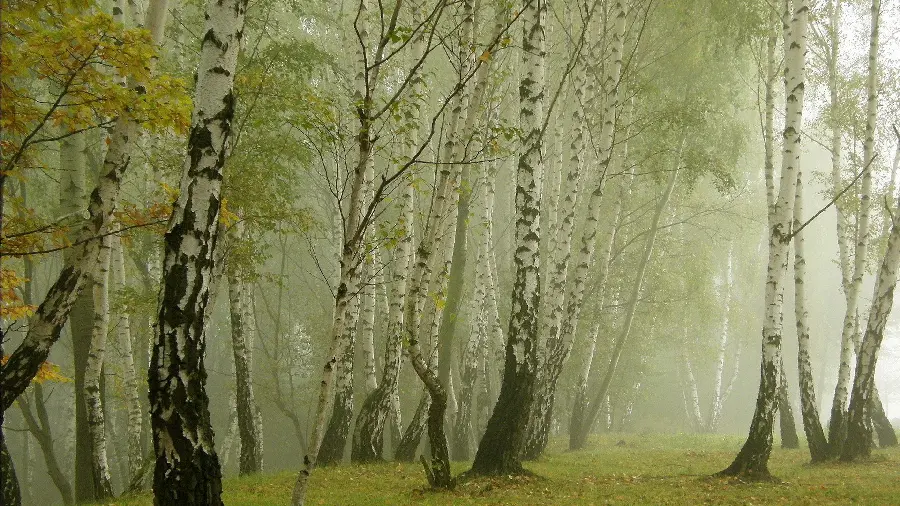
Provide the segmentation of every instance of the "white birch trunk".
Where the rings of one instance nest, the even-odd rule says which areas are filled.
[[[545,26],[547,2],[540,1],[526,6],[523,15],[523,71],[519,88],[520,101],[519,122],[522,136],[518,162],[515,199],[515,278],[512,293],[512,306],[507,339],[503,381],[498,401],[474,460],[472,470],[475,475],[522,473],[521,458],[537,373],[538,321],[540,296],[541,180],[543,168],[542,129],[545,117],[544,109],[545,85]]]
[[[240,438],[239,475],[246,475],[261,472],[263,468],[262,435],[259,410],[254,393],[252,377],[252,359],[254,324],[252,320],[252,288],[240,277],[240,273],[229,271],[228,289],[231,323],[232,350],[233,354],[237,404],[236,409]],[[240,224],[237,229],[236,239],[240,234]]]
[[[107,235],[102,238],[98,258],[98,267],[93,276],[92,287],[94,306],[93,326],[90,347],[85,368],[85,400],[88,428],[91,444],[91,465],[94,484],[95,498],[102,500],[113,496],[107,452],[106,423],[101,394],[101,388],[109,320],[109,277],[111,236]]]
[[[174,206],[166,234],[163,270],[163,286],[159,308],[159,327],[155,336],[148,381],[154,445],[157,457],[154,478],[155,499],[160,505],[194,502],[212,505],[221,505],[221,472],[214,446],[206,393],[204,357],[206,342],[204,332],[213,280],[221,203],[221,187],[226,145],[231,135],[235,98],[233,92],[234,76],[243,33],[247,0],[209,0],[206,11],[206,21],[198,68],[191,129],[178,200]]]
[[[129,466],[129,475],[127,479],[129,483],[140,474],[143,464],[143,449],[141,443],[142,421],[143,411],[140,401],[141,386],[139,385],[131,336],[129,311],[127,307],[122,307],[116,324],[117,338],[122,355],[123,385],[127,418],[126,428],[127,436],[127,451]],[[124,246],[120,238],[116,236],[113,240],[112,274],[115,288],[121,293],[127,286],[124,253]]]
[[[807,0],[798,0],[792,4],[786,1],[783,22],[784,32],[785,66],[784,82],[786,99],[781,171],[778,196],[770,223],[769,252],[765,290],[765,312],[762,333],[762,355],[760,373],[760,384],[756,408],[747,440],[733,463],[721,474],[768,478],[768,458],[771,452],[781,359],[781,329],[782,309],[779,296],[783,289],[786,258],[789,252],[791,224],[800,156],[800,133],[802,129],[802,114],[805,71],[806,36],[809,6]]]
[[[805,276],[806,270],[804,235],[801,229],[794,238],[794,274],[795,318],[798,343],[798,368],[801,414],[812,462],[818,462],[826,459],[828,450],[824,432],[820,421],[811,361],[809,342],[810,338],[809,315],[806,306]],[[803,222],[803,188],[802,175],[798,169],[793,225],[794,230],[798,230]]]
[[[872,447],[872,428],[869,421],[875,392],[875,370],[885,329],[893,304],[895,287],[900,266],[900,221],[895,217],[887,248],[877,278],[865,334],[858,354],[853,385],[853,393],[850,403],[848,417],[848,432],[842,449],[841,460],[850,461],[870,456]],[[896,206],[893,214],[899,213]],[[875,0],[872,4],[877,5],[879,0]]]
[[[5,411],[19,394],[25,390],[49,354],[50,347],[58,340],[61,330],[80,291],[95,268],[98,256],[99,241],[88,239],[100,236],[108,230],[117,201],[121,180],[130,159],[130,135],[138,128],[130,118],[122,117],[117,122],[112,131],[102,171],[103,176],[91,196],[88,208],[89,220],[78,236],[88,241],[76,249],[33,316],[29,320],[28,331],[25,338],[12,354],[0,373],[0,409]],[[162,28],[166,15],[165,0],[153,0],[150,5],[148,25],[161,27],[157,30],[150,30],[155,45],[162,41]]]
[[[359,56],[356,78],[356,101],[361,104],[359,110],[360,125],[358,134],[359,154],[350,185],[350,197],[340,262],[340,276],[335,298],[332,327],[330,332],[331,346],[324,365],[320,391],[318,397],[312,431],[303,466],[293,488],[291,502],[292,506],[304,505],[308,480],[314,468],[324,435],[327,421],[333,405],[335,371],[341,352],[349,347],[349,336],[346,330],[350,298],[356,294],[359,280],[360,248],[361,237],[356,236],[366,231],[360,229],[365,170],[372,153],[371,121],[369,114],[372,98],[369,93],[373,84],[367,82],[367,60],[361,49]],[[368,29],[366,24],[368,0],[360,0],[358,9],[356,28],[364,49],[368,38]]]
[[[718,345],[712,404],[709,416],[705,425],[705,432],[715,433],[718,429],[723,405],[724,374],[726,359],[726,353],[730,329],[730,319],[733,278],[733,245],[729,244],[726,272],[723,289],[724,293],[723,301],[724,311],[723,323]]]
[[[560,331],[560,342],[570,343],[576,334],[589,272],[594,260],[596,245],[596,236],[599,231],[602,194],[604,179],[612,160],[616,120],[619,112],[619,103],[622,90],[620,85],[626,28],[627,6],[623,0],[617,0],[610,13],[611,30],[613,35],[610,51],[611,64],[606,66],[607,70],[604,80],[605,101],[599,143],[598,173],[600,178],[592,192],[588,202],[588,214],[581,240],[570,291],[566,297],[566,311]]]

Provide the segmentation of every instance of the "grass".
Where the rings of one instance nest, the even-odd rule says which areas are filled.
[[[554,441],[544,458],[526,465],[538,478],[478,479],[461,485],[449,493],[425,490],[425,478],[420,465],[391,463],[361,466],[349,465],[315,470],[306,501],[311,505],[574,505],[756,504],[825,505],[865,504],[882,505],[900,505],[900,449],[877,450],[869,461],[853,464],[832,463],[810,466],[807,450],[774,450],[769,468],[781,483],[751,483],[709,477],[730,463],[743,440],[738,436],[617,434],[594,438],[584,452],[564,452],[563,441]],[[288,503],[295,476],[294,471],[275,474],[225,480],[223,500],[229,505],[283,505]],[[108,503],[124,505],[152,505],[151,496],[141,496]],[[454,463],[454,473],[460,473],[468,468],[466,463]]]

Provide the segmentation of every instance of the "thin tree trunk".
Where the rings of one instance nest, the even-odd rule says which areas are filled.
[[[360,309],[362,304],[361,295],[357,294],[350,302],[345,319],[347,323],[345,328],[344,347],[341,351],[336,365],[335,382],[335,390],[330,419],[318,452],[317,460],[319,465],[324,466],[341,463],[344,456],[347,441],[353,419],[354,403],[353,378],[355,350]]]
[[[783,364],[783,362],[780,367],[780,375],[778,391],[778,403],[779,423],[781,438],[781,447],[787,449],[794,449],[799,448],[799,443],[794,416],[787,387],[787,380]]]
[[[841,460],[849,461],[870,454],[872,436],[871,427],[872,403],[880,403],[874,383],[874,370],[878,352],[893,299],[893,290],[897,280],[897,265],[900,261],[900,252],[892,249],[900,246],[892,244],[900,239],[895,237],[897,226],[895,221],[878,278],[863,344],[859,344],[858,334],[852,337],[858,349],[856,373],[853,383],[853,393],[848,414],[842,410],[847,395],[845,383],[842,393],[840,417],[846,416],[846,448],[843,439],[830,439],[832,455],[840,454]],[[865,171],[862,178],[861,203],[853,285],[861,285],[861,278],[864,273],[868,224],[868,207],[871,189],[871,166],[875,156],[875,139],[878,99],[878,66],[879,24],[881,0],[872,0],[870,12],[870,28],[867,88],[867,113],[863,160]],[[832,418],[838,405],[838,389],[832,409]],[[845,434],[838,427],[834,437],[843,438]]]
[[[69,317],[69,332],[72,340],[75,401],[75,500],[80,501],[91,501],[96,499],[91,435],[87,418],[87,401],[85,393],[85,370],[91,343],[93,304],[91,291],[85,290],[77,296]],[[64,214],[80,214],[84,211],[85,181],[87,168],[85,138],[85,133],[71,135],[61,140],[59,145],[60,167],[64,169],[62,173],[60,208]],[[66,249],[63,254],[64,262],[72,262],[76,256],[76,249]],[[89,277],[84,284],[90,286]],[[77,240],[74,233],[70,240]]]
[[[109,324],[109,276],[111,245],[112,236],[107,235],[101,239],[97,269],[94,274],[92,282],[94,313],[91,340],[84,372],[84,382],[87,425],[91,446],[91,457],[90,466],[93,483],[94,496],[100,501],[113,497],[107,452],[106,437],[106,424],[102,398],[103,370],[107,336]]]
[[[627,25],[626,21],[628,9],[624,1],[617,0],[612,7],[608,21],[612,35],[612,42],[610,46],[610,60],[611,64],[607,65],[602,89],[605,99],[599,143],[599,168],[600,178],[592,192],[588,202],[588,214],[581,242],[570,290],[566,297],[565,313],[560,327],[555,356],[554,372],[557,376],[567,356],[576,335],[589,272],[594,263],[596,238],[599,228],[602,197],[605,178],[612,161],[616,122],[620,109],[622,63],[624,51],[624,42]],[[573,441],[570,432],[570,449],[579,448],[580,435],[587,432],[579,431],[573,445]],[[555,391],[548,391],[543,397],[552,401]],[[587,92],[588,100],[593,99],[592,92]]]
[[[722,327],[718,346],[712,405],[704,429],[708,433],[714,433],[718,430],[724,402],[724,387],[723,383],[727,348],[730,329],[730,320],[732,293],[732,286],[734,282],[733,269],[733,245],[729,244],[726,272],[724,283],[724,298],[723,302],[724,312]]]
[[[361,104],[357,109],[360,124],[357,137],[358,147],[358,159],[353,171],[350,184],[350,202],[345,216],[343,244],[340,259],[340,273],[335,297],[332,326],[330,333],[331,345],[323,370],[322,380],[317,402],[312,432],[302,468],[297,477],[292,493],[291,504],[295,506],[303,506],[309,478],[315,466],[325,433],[326,424],[334,403],[335,377],[337,364],[345,350],[350,348],[347,317],[351,298],[357,296],[360,272],[362,242],[366,226],[360,231],[365,173],[373,148],[370,113],[372,105],[370,92],[374,83],[368,83],[367,60],[364,53],[369,31],[366,24],[368,0],[360,0],[356,26],[359,39],[362,43],[357,70],[355,100]],[[376,55],[376,61],[383,56]]]
[[[810,333],[806,306],[805,281],[806,266],[804,240],[804,235],[801,230],[794,238],[794,276],[795,316],[798,345],[798,369],[800,402],[803,425],[813,464],[827,459],[828,447],[823,428],[819,417],[810,355],[809,342]],[[803,188],[802,175],[798,168],[798,173],[793,222],[793,230],[798,230],[804,220],[803,215]]]
[[[549,282],[546,301],[549,308],[541,326],[545,341],[539,362],[545,365],[539,369],[539,379],[532,404],[525,444],[524,459],[535,459],[543,453],[549,437],[549,429],[556,386],[570,343],[561,341],[561,331],[573,234],[585,157],[586,133],[586,121],[583,114],[586,88],[585,62],[581,61],[575,66],[573,80],[575,103],[573,108],[569,168],[564,184],[556,190],[563,195],[563,219],[555,224],[557,211],[553,209],[551,215],[553,219],[548,230],[553,239],[547,277]],[[558,169],[552,172],[559,172],[562,163]]]
[[[18,403],[29,431],[34,437],[41,449],[47,470],[52,482],[59,492],[63,504],[68,505],[74,504],[72,488],[61,467],[54,448],[52,430],[44,400],[42,386],[38,382],[34,386],[34,397],[35,407],[34,412],[31,407],[28,394],[23,395],[18,398]]]
[[[402,362],[404,311],[412,261],[412,251],[415,190],[411,174],[406,180],[401,205],[400,240],[394,261],[386,336],[384,365],[380,385],[367,396],[357,418],[352,441],[351,458],[352,462],[371,462],[379,459],[382,455],[384,442],[383,437],[386,420],[392,411],[397,413],[396,425],[400,427],[398,388]],[[414,155],[419,138],[420,103],[414,100],[411,118],[409,122],[410,134],[407,146],[410,155]],[[420,72],[411,77],[411,95],[415,96],[422,92],[426,82]],[[411,54],[416,57],[424,52],[425,45],[424,32],[416,36],[411,47]],[[396,403],[398,409],[393,409]]]
[[[453,460],[460,461],[466,461],[470,459],[471,422],[480,363],[478,354],[482,348],[483,335],[478,326],[478,322],[474,322],[470,327],[469,336],[465,343],[464,353],[461,359],[461,369],[458,408],[454,417],[452,453]],[[483,299],[483,288],[476,287],[475,300]],[[476,260],[479,264],[483,262],[483,258],[480,254]]]
[[[878,438],[878,445],[883,448],[898,446],[898,441],[897,434],[880,401],[880,397],[877,386],[873,386],[870,404],[870,414],[873,427]]]
[[[116,326],[118,345],[122,355],[123,385],[126,415],[127,451],[129,468],[129,474],[126,481],[129,482],[140,473],[143,463],[143,448],[141,442],[143,409],[140,400],[140,390],[135,363],[130,325],[129,307],[122,305],[118,314],[118,319]],[[127,288],[127,281],[124,256],[124,247],[120,237],[113,238],[112,267],[113,285],[120,294]]]
[[[252,290],[234,269],[230,269],[228,275],[232,346],[236,386],[236,412],[240,438],[239,474],[242,476],[261,472],[263,467],[262,438],[259,409],[255,399],[252,378],[253,325],[249,322]]]
[[[704,427],[704,422],[700,407],[698,390],[695,376],[693,372],[693,367],[686,351],[682,351],[682,360],[687,390],[684,394],[685,409],[692,429],[696,432],[702,432]],[[687,328],[685,328],[683,333],[687,334]]]
[[[229,400],[229,410],[231,414],[229,418],[228,428],[221,446],[221,451],[220,456],[222,470],[226,469],[230,460],[234,444],[239,439],[239,429],[237,411],[237,402],[235,394],[231,393]]]
[[[625,307],[623,326],[615,342],[606,372],[592,402],[588,405],[578,438],[578,442],[583,446],[604,400],[607,395],[626,341],[630,333],[643,283],[643,279],[651,258],[655,241],[659,228],[661,217],[669,201],[674,189],[681,163],[681,158],[684,142],[683,140],[676,159],[676,166],[670,173],[666,187],[656,208],[648,234],[644,250],[635,277],[630,295]]]
[[[221,471],[215,449],[205,386],[206,376],[204,361],[206,342],[204,332],[208,314],[217,240],[219,233],[220,193],[226,145],[231,132],[234,109],[233,83],[243,32],[247,0],[211,0],[207,5],[205,35],[202,43],[195,90],[193,119],[180,190],[165,237],[165,249],[159,319],[148,376],[152,431],[156,458],[154,478],[155,503],[162,506],[222,505]]]
[[[792,4],[787,0],[783,19],[785,58],[785,72],[784,79],[786,99],[784,139],[782,154],[782,166],[778,197],[770,220],[769,255],[765,288],[765,314],[762,332],[762,355],[760,371],[760,384],[755,411],[747,440],[731,465],[719,474],[731,476],[741,476],[752,479],[770,479],[768,460],[771,453],[775,412],[777,408],[777,392],[781,359],[781,321],[783,308],[779,304],[785,277],[785,262],[789,251],[791,224],[800,156],[800,132],[802,128],[803,89],[805,77],[806,34],[809,6],[807,0],[798,0]]]
[[[430,404],[430,396],[426,388],[424,389],[411,421],[402,435],[395,451],[395,460],[401,462],[411,462],[415,461],[415,456],[421,441],[421,437],[425,430],[425,422]]]
[[[86,242],[77,247],[33,316],[29,319],[28,330],[24,340],[16,349],[0,372],[0,408],[4,413],[13,402],[28,386],[49,354],[51,346],[59,339],[61,330],[84,285],[96,266],[100,241],[90,240],[101,236],[108,230],[119,194],[120,183],[130,160],[131,145],[130,140],[139,129],[134,120],[123,114],[112,129],[100,180],[89,199],[88,212],[89,218],[78,237]],[[164,0],[153,0],[147,16],[153,42],[158,45],[161,41],[166,12]],[[12,467],[6,468],[4,460],[4,477],[13,479]],[[4,492],[11,490],[4,480]]]
[[[586,349],[579,371],[578,381],[573,402],[572,411],[569,428],[570,442],[570,449],[572,446],[571,438],[576,434],[580,434],[582,425],[584,422],[584,412],[587,406],[588,398],[588,383],[592,368],[596,345],[600,327],[599,323],[595,323],[590,331]]]

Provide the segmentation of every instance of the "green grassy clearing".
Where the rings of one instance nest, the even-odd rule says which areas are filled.
[[[309,505],[391,505],[414,504],[439,505],[626,505],[701,504],[768,505],[773,504],[808,505],[851,504],[900,505],[900,449],[878,450],[870,461],[850,465],[837,463],[809,466],[807,449],[791,450],[775,449],[769,467],[781,483],[749,483],[708,477],[729,464],[743,440],[740,436],[615,434],[593,438],[588,449],[578,452],[564,452],[564,441],[556,441],[541,460],[526,464],[539,478],[481,479],[466,483],[449,492],[425,491],[425,478],[420,465],[390,463],[362,466],[349,465],[315,470],[307,499]],[[276,474],[226,480],[224,498],[227,505],[287,505],[295,476],[294,471]],[[148,495],[109,503],[124,505],[150,505],[153,501]],[[468,469],[467,463],[456,463],[453,470],[458,473]]]

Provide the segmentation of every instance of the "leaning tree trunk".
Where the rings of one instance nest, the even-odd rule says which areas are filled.
[[[878,445],[883,448],[897,446],[898,442],[897,434],[880,401],[880,396],[877,386],[873,386],[871,401],[870,411],[872,425],[878,438]]]
[[[861,180],[859,217],[857,222],[856,243],[852,278],[846,293],[847,302],[841,341],[841,358],[829,425],[829,438],[830,452],[832,456],[842,455],[842,448],[847,428],[846,409],[850,379],[850,368],[854,346],[858,346],[859,338],[854,324],[858,317],[859,293],[864,275],[868,244],[872,182],[872,164],[875,154],[874,143],[877,115],[878,69],[877,62],[880,4],[880,0],[873,0],[871,11],[871,23],[868,62],[867,95],[867,113],[864,144],[863,173]]]
[[[668,203],[673,192],[682,160],[681,160],[684,144],[684,139],[677,155],[676,167],[670,173],[666,187],[655,210],[642,255],[625,309],[623,326],[615,342],[607,369],[593,400],[588,406],[576,440],[582,447],[596,419],[601,407],[609,393],[609,389],[625,344],[630,333],[643,283],[643,279],[652,256],[655,241],[659,228],[661,217]]]
[[[345,328],[344,347],[341,351],[336,364],[335,383],[335,390],[330,419],[318,452],[317,459],[318,464],[323,466],[337,464],[342,461],[353,418],[354,404],[354,389],[353,378],[355,349],[361,302],[361,298],[358,294],[350,303],[346,317],[347,324]]]
[[[596,322],[591,332],[591,340],[589,344],[590,355],[586,356],[578,383],[569,430],[569,450],[584,448],[589,431],[583,431],[581,428],[584,423],[587,406],[590,400],[588,396],[588,384],[594,362],[594,356],[599,329],[599,322]],[[627,177],[621,183],[614,207],[613,216],[613,225],[606,239],[604,254],[600,261],[600,298],[604,297],[612,253],[618,232],[621,228],[624,218],[623,205],[630,193],[634,178],[634,170],[633,166],[627,171]],[[568,332],[574,332],[574,323],[566,319],[564,327]],[[578,310],[570,301],[568,307],[569,314]],[[579,287],[574,293],[584,293]],[[627,152],[627,143],[625,148]]]
[[[465,80],[473,65],[474,56],[471,51],[475,44],[474,31],[474,0],[463,0],[461,25],[459,29],[459,43],[458,54],[461,64],[459,70],[458,82],[462,83],[462,89],[455,102],[455,110],[451,112],[455,118],[454,127],[450,129],[444,163],[463,164],[460,168],[453,167],[451,171],[460,173],[458,191],[453,192],[456,210],[454,217],[452,252],[449,271],[447,294],[438,333],[439,358],[438,375],[442,384],[452,393],[451,380],[451,369],[453,346],[456,326],[463,296],[467,257],[467,231],[469,220],[469,206],[471,198],[470,168],[464,159],[467,144],[466,140],[473,129],[477,115],[475,110],[481,97],[471,97],[470,87],[465,85]],[[478,87],[482,96],[487,82],[488,65],[480,65],[478,72]]]
[[[4,434],[0,430],[0,471],[2,471],[2,477],[0,477],[0,497],[4,505],[13,506],[21,506],[21,492],[18,480],[15,471],[14,464],[8,450]]]
[[[547,353],[552,362],[548,368],[552,382],[540,396],[546,405],[546,414],[540,418],[542,426],[535,432],[539,435],[537,447],[531,453],[542,451],[546,444],[552,411],[552,403],[555,396],[555,385],[575,338],[589,272],[594,262],[597,234],[599,230],[603,185],[612,161],[616,123],[622,91],[620,86],[626,29],[627,7],[624,1],[616,1],[610,12],[612,39],[610,47],[610,63],[606,68],[602,90],[605,98],[599,144],[599,177],[588,201],[588,214],[582,236],[569,291],[565,299],[566,305],[557,336],[550,335],[552,351]],[[588,102],[594,98],[592,91],[586,91]]]
[[[809,331],[808,313],[806,306],[805,284],[806,262],[804,254],[804,237],[801,229],[794,238],[794,278],[795,316],[798,345],[798,367],[801,414],[812,462],[816,463],[826,460],[828,451],[827,442],[819,416],[809,348]],[[802,176],[798,167],[798,173],[793,222],[793,230],[799,230],[803,220],[803,189]]]
[[[768,460],[771,453],[781,358],[781,329],[782,308],[779,303],[785,276],[785,261],[789,251],[791,235],[791,224],[800,156],[800,134],[802,127],[802,113],[805,70],[806,35],[809,6],[807,0],[796,0],[793,4],[788,0],[783,20],[784,34],[785,62],[784,82],[786,95],[784,140],[782,154],[782,165],[778,197],[770,220],[769,253],[765,291],[765,312],[762,333],[762,354],[760,372],[760,384],[755,411],[747,440],[731,465],[719,474],[730,476],[740,476],[752,479],[769,479]]]
[[[884,332],[893,304],[895,287],[900,266],[900,220],[893,218],[894,221],[886,252],[876,280],[876,284],[864,338],[858,354],[852,394],[849,408],[846,440],[842,449],[841,460],[850,461],[870,456],[872,447],[872,430],[869,420],[875,386],[875,369]]]
[[[49,476],[60,494],[63,504],[68,505],[74,504],[72,489],[61,467],[54,448],[52,432],[41,386],[38,382],[34,387],[35,410],[33,412],[27,394],[20,397],[18,402],[28,429],[38,443],[41,449]]]
[[[18,397],[18,403],[29,431],[34,437],[42,451],[46,468],[50,477],[60,494],[63,504],[67,505],[74,504],[74,498],[72,488],[60,465],[54,446],[54,440],[45,401],[43,390],[41,383],[34,383],[33,387],[34,401],[34,411],[32,412],[28,393]],[[31,304],[33,300],[33,283],[29,283],[25,288],[22,298],[24,304]],[[24,260],[25,278],[33,279],[33,265],[29,258],[25,256]],[[10,473],[13,477],[15,473]]]
[[[205,35],[202,42],[195,92],[193,118],[179,196],[175,204],[164,241],[163,285],[159,310],[159,321],[148,374],[151,422],[156,459],[154,482],[155,503],[159,505],[222,505],[221,468],[215,451],[206,390],[205,347],[204,326],[207,320],[221,205],[221,186],[226,145],[231,135],[235,101],[233,83],[243,32],[247,0],[212,0],[207,4]]]
[[[512,306],[506,347],[503,382],[497,403],[475,457],[471,471],[475,475],[501,475],[523,473],[521,459],[537,372],[538,320],[540,296],[540,237],[542,150],[542,130],[544,119],[544,90],[545,40],[544,33],[547,1],[528,3],[523,14],[523,75],[520,82],[520,127],[523,133],[519,156],[515,197],[515,276],[512,294]]]
[[[233,268],[228,275],[232,346],[236,386],[236,411],[240,440],[239,476],[262,472],[263,467],[262,436],[259,410],[255,398],[252,381],[252,368],[253,326],[250,320],[252,308],[252,290]]]
[[[109,273],[112,236],[107,235],[101,239],[97,269],[94,274],[92,282],[94,313],[91,340],[84,371],[84,391],[87,425],[91,449],[90,466],[95,497],[101,501],[113,497],[107,452],[106,435],[106,424],[102,396],[102,379],[109,320]]]
[[[356,101],[361,105],[357,109],[359,122],[358,139],[358,158],[351,175],[349,204],[346,214],[345,232],[340,257],[340,273],[334,299],[334,307],[330,334],[331,344],[324,366],[312,430],[301,470],[293,487],[291,502],[292,506],[303,506],[309,478],[316,464],[316,458],[321,447],[327,422],[334,400],[336,366],[342,354],[349,346],[348,340],[350,336],[345,330],[348,326],[347,317],[351,298],[357,296],[360,272],[362,240],[366,227],[362,215],[362,207],[365,171],[373,150],[371,123],[372,98],[368,92],[373,87],[366,79],[367,62],[364,53],[360,58],[356,79]],[[365,42],[368,37],[365,21],[368,4],[366,0],[361,0],[359,5],[357,29],[360,40]],[[377,55],[376,61],[383,56]]]
[[[840,453],[841,460],[847,461],[871,454],[871,404],[878,401],[874,384],[874,370],[883,333],[893,300],[893,291],[897,278],[897,264],[900,260],[900,252],[892,250],[896,241],[897,225],[894,221],[888,247],[876,283],[876,288],[863,343],[858,346],[856,374],[853,383],[853,391],[849,412],[845,413],[841,409],[841,416],[846,416],[846,435],[842,432],[837,433],[837,437],[846,437],[846,449],[842,440],[831,441],[833,455]],[[869,193],[871,186],[871,167],[875,154],[875,135],[878,99],[878,71],[877,58],[879,39],[880,0],[873,0],[870,9],[871,18],[868,62],[867,97],[867,116],[864,145],[864,169],[861,202],[860,218],[858,230],[856,267],[864,270],[868,216],[864,211],[868,209]],[[832,415],[837,406],[837,393]],[[846,386],[843,394],[846,401]],[[857,280],[855,270],[854,285]]]
[[[724,314],[721,333],[719,337],[719,345],[717,353],[716,369],[714,380],[713,397],[709,415],[703,431],[714,434],[718,429],[724,403],[724,373],[727,347],[730,329],[730,319],[732,299],[732,286],[734,281],[733,270],[733,245],[729,244],[726,272],[724,284],[724,291],[723,310]]]

